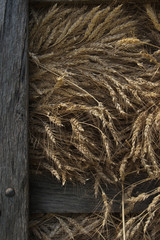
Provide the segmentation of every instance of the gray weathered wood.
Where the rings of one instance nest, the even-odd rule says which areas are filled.
[[[97,200],[94,195],[93,181],[89,181],[84,185],[78,183],[74,184],[68,181],[65,186],[64,186],[53,177],[53,178],[46,177],[42,176],[32,176],[30,179],[30,208],[31,212],[36,213],[52,213],[50,212],[59,213],[91,213],[97,211],[101,211],[102,207],[102,200],[99,195]],[[112,198],[120,190],[114,187],[108,189],[108,197]],[[117,212],[120,206],[118,201],[118,205],[115,205]]]
[[[95,4],[98,3],[111,3],[115,2],[122,3],[126,2],[127,3],[136,3],[141,4],[150,2],[148,3],[155,3],[157,2],[158,4],[159,0],[140,0],[142,1],[138,0],[30,0],[30,2],[35,2],[50,3],[48,2],[53,3],[59,3],[57,2],[62,3],[86,3],[84,2],[89,3]]]
[[[102,209],[102,199],[100,195],[96,200],[94,194],[93,181],[88,181],[85,185],[68,183],[64,186],[54,178],[41,176],[30,176],[30,209],[32,213],[85,213],[100,212]],[[114,199],[113,207],[112,208],[112,212],[121,212],[121,186],[115,186],[111,185],[109,186],[103,186],[103,189],[106,193],[109,200]],[[135,196],[153,189],[158,186],[159,186],[159,182],[155,181],[150,181],[152,182],[147,182],[140,185],[136,187],[133,193]],[[134,208],[133,212],[140,212],[147,208],[148,204],[151,202],[152,198],[151,196],[150,198],[143,202],[136,204],[135,208]],[[133,182],[144,178],[144,174],[143,176],[133,177]],[[130,184],[128,183],[126,186]],[[129,182],[132,183],[132,181]]]
[[[71,2],[86,2],[91,0],[30,0],[30,2],[68,2],[66,3]],[[98,1],[100,0],[95,0]],[[104,0],[102,0],[102,1],[103,1]]]
[[[10,0],[1,0],[0,3],[0,240],[28,240],[28,161],[27,157],[28,153],[27,144],[27,114],[28,95],[27,68],[27,31],[28,19],[27,14],[28,0],[18,0],[14,1]],[[8,197],[4,194],[7,188],[13,188],[16,194],[12,197]]]

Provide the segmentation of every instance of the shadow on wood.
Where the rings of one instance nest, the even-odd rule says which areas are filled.
[[[53,178],[45,176],[35,176],[30,176],[30,211],[33,213],[87,213],[98,212],[102,211],[102,207],[103,205],[102,200],[100,195],[95,199],[94,192],[93,181],[87,181],[84,185],[79,183],[75,184],[69,182],[64,186],[53,177]],[[112,212],[121,212],[121,186],[109,185],[111,186],[103,186],[103,189],[110,200],[114,199],[113,202]],[[141,193],[150,191],[154,189],[159,186],[159,182],[155,181],[148,181],[143,183],[136,186],[131,196],[137,196]],[[140,212],[144,210],[152,200],[153,197],[151,197],[146,200],[142,202],[136,204],[133,212]],[[142,176],[138,176],[137,179],[134,176],[134,183],[136,181],[142,179]],[[125,188],[133,183],[131,181],[126,184]]]

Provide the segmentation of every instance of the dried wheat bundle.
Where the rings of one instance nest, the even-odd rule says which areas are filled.
[[[160,230],[159,226],[160,222],[160,189],[156,190],[148,195],[159,193],[153,199],[146,209],[142,212],[137,214],[127,214],[125,224],[125,237],[124,239],[123,224],[120,214],[108,214],[107,219],[103,225],[104,217],[103,213],[95,214],[74,214],[70,215],[48,214],[40,214],[32,215],[29,226],[30,232],[30,240],[37,240],[41,239],[48,240],[54,239],[59,240],[63,239],[66,240],[72,239],[79,240],[105,240],[111,240],[115,239],[118,240],[122,240],[126,239],[133,240],[135,239],[140,240],[144,239],[147,240],[159,240],[160,236]],[[139,200],[142,199],[142,196],[139,196]],[[147,196],[143,196],[144,199]],[[133,199],[129,201],[133,202]]]
[[[112,239],[120,240],[124,239],[122,223],[120,215],[116,214],[109,215],[105,225],[102,224],[103,220],[103,213],[97,214],[75,214],[69,215],[47,214],[39,214],[32,216],[29,226],[30,230],[30,240],[46,239],[49,240],[54,239],[59,240],[63,239],[66,240],[70,239],[81,240],[99,240],[97,239],[106,240],[114,240]],[[126,216],[125,231],[126,229],[125,235],[126,239],[133,240],[135,239],[140,240],[144,239],[147,240],[158,240],[160,237],[160,230],[159,226],[160,222],[160,193],[151,202],[146,210],[139,214],[131,214]]]
[[[120,219],[115,216],[109,217],[107,221],[107,225],[104,227],[101,226],[103,217],[101,214],[78,214],[66,215],[46,214],[41,214],[33,216],[30,222],[30,226],[29,226],[31,230],[30,235],[30,240],[41,239],[62,239],[66,240],[71,239],[81,240],[102,239],[111,239],[109,240],[115,239],[117,227],[120,223]]]
[[[126,217],[125,228],[125,235],[126,239],[130,239],[131,240],[136,239],[140,240],[142,239],[146,239],[148,240],[153,239],[158,240],[160,237],[160,231],[159,227],[160,219],[160,209],[159,211],[160,203],[160,194],[158,195],[157,195],[149,205],[147,209],[141,213],[136,215],[131,215]],[[116,237],[117,240],[123,239],[124,234],[123,233],[122,227],[121,227]]]
[[[160,8],[154,9],[149,3],[141,9],[128,9],[124,5],[108,6],[97,6],[92,8],[85,6],[80,8],[76,7],[55,5],[46,11],[39,11],[31,10],[29,49],[30,61],[30,161],[32,170],[41,173],[46,169],[64,184],[67,180],[85,183],[87,179],[93,177],[95,181],[95,196],[100,189],[104,205],[104,213],[96,219],[101,227],[94,227],[95,222],[90,219],[94,226],[89,235],[78,236],[83,233],[77,231],[75,226],[68,229],[69,220],[55,215],[51,217],[57,228],[54,234],[61,234],[65,227],[67,232],[63,233],[66,239],[99,239],[112,239],[106,229],[110,221],[110,204],[101,187],[101,183],[125,182],[125,176],[133,172],[138,173],[144,170],[148,175],[148,177],[158,179],[160,172],[160,161],[159,157],[160,141],[160,100]],[[156,240],[160,233],[156,226],[154,232],[151,226],[158,220],[159,189],[157,187],[153,201],[154,207],[149,206],[147,210],[134,218],[126,216],[126,229],[124,229],[124,217],[122,222],[114,223],[114,229],[118,229],[118,233],[114,231],[113,238],[117,235],[117,239],[123,239],[125,233],[128,238],[147,239],[154,234]],[[144,193],[145,196],[131,196],[134,186],[130,186],[124,200],[128,206],[125,212],[129,214],[136,203],[149,197],[153,193]],[[50,233],[49,226],[41,225],[45,229],[44,236],[40,236],[41,228],[38,224],[33,230],[38,239],[62,239],[57,235],[48,237]],[[76,219],[82,228],[83,220]]]
[[[156,149],[152,145],[154,140],[153,135],[157,133],[159,108],[158,104],[160,87],[159,80],[159,62],[157,58],[159,54],[159,49],[153,53],[148,53],[145,48],[149,43],[149,39],[142,40],[132,36],[135,32],[136,20],[124,11],[121,4],[114,8],[109,7],[103,8],[99,6],[89,10],[85,8],[71,8],[55,5],[45,14],[38,14],[32,11],[34,17],[30,23],[31,28],[30,35],[30,58],[31,62],[30,71],[30,120],[31,142],[33,146],[32,163],[48,170],[64,183],[68,179],[76,179],[84,183],[88,173],[106,181],[116,181],[117,177],[117,168],[121,162],[120,175],[124,175],[124,166],[129,158],[133,162],[140,159],[141,165],[151,174],[159,171]],[[156,27],[157,22],[153,23]]]

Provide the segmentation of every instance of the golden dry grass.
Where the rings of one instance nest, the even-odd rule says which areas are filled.
[[[101,187],[102,184],[122,182],[122,188],[126,176],[132,172],[136,173],[146,172],[149,179],[159,179],[160,175],[160,101],[160,8],[158,4],[156,8],[148,4],[140,7],[134,5],[128,6],[124,5],[84,7],[54,5],[47,10],[39,10],[31,9],[29,48],[30,64],[30,164],[32,173],[41,173],[45,170],[51,173],[64,185],[66,181],[77,181],[85,183],[88,178],[94,178],[95,182],[94,187],[96,196],[100,191],[104,204],[104,213],[97,215],[81,215],[70,217],[54,215],[55,214],[45,215],[31,220],[32,238],[45,239],[64,239],[135,239],[159,239],[160,231],[158,227],[159,221],[159,204],[160,198],[159,187],[154,192],[144,193],[136,197],[132,195],[135,185],[129,186],[122,195],[122,202],[127,206],[122,213],[122,220],[110,214],[110,205],[106,196]],[[155,197],[146,210],[134,216],[131,213],[135,204],[139,201],[143,201],[151,195]]]

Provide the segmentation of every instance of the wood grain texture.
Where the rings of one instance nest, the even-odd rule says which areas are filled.
[[[98,212],[102,211],[102,200],[100,195],[96,200],[94,194],[94,190],[93,181],[88,181],[85,185],[76,183],[77,184],[68,183],[64,186],[53,177],[43,176],[35,176],[30,176],[30,211],[33,213],[87,213]],[[111,186],[103,186],[103,189],[107,195],[108,199],[114,199],[112,210],[112,212],[121,212],[121,186],[109,185]],[[134,189],[133,195],[136,196],[141,193],[149,191],[153,189],[158,186],[159,186],[159,182],[155,181],[152,181],[141,184]],[[132,212],[140,212],[147,208],[148,205],[151,201],[153,197],[151,197],[145,201],[137,204]],[[126,187],[132,183],[141,179],[144,179],[145,175],[132,178],[132,181],[126,182]]]
[[[136,3],[140,4],[149,3],[157,3],[160,1],[158,0],[140,0],[142,1],[138,0],[30,0],[31,3],[37,2],[46,3],[50,3],[48,2],[53,3],[89,3],[93,4],[100,3],[114,3],[112,2],[119,3]]]
[[[31,176],[30,179],[30,208],[31,212],[36,213],[87,213],[98,212],[102,210],[102,200],[99,195],[97,199],[94,196],[94,190],[92,181],[88,181],[85,185],[77,183],[74,184],[68,181],[63,187],[54,177],[52,178],[41,176]],[[110,188],[108,191],[108,197],[113,197],[117,193],[119,189],[114,188]],[[119,206],[119,201],[115,206],[118,212]]]
[[[85,2],[90,2],[95,3],[99,2],[97,3],[102,2],[110,2],[113,0],[106,0],[108,1],[104,0],[95,0],[94,2],[91,0],[30,0],[30,2],[39,2],[46,3],[44,2],[49,2],[53,3],[51,2],[56,3],[54,2],[59,3],[57,2],[62,3],[70,3],[83,2],[81,3]]]
[[[28,15],[27,11],[28,4],[28,0],[18,0],[14,1],[6,0],[1,0],[0,5],[0,184],[0,210],[1,214],[0,219],[0,240],[28,240],[28,169],[27,128],[27,121],[28,115],[27,110],[28,106],[28,95],[27,64],[27,35]],[[13,188],[15,191],[15,196],[11,197],[7,197],[5,194],[6,188]]]

